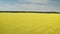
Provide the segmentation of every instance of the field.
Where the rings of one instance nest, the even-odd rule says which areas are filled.
[[[54,14],[40,13],[0,13],[0,34],[60,34],[60,14]]]

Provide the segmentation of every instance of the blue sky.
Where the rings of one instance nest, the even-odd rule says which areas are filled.
[[[60,11],[60,0],[0,0],[0,11]]]

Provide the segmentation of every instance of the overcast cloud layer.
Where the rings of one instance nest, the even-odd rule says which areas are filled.
[[[0,11],[60,11],[60,0],[0,0]]]

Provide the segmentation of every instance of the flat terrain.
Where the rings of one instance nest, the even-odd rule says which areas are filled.
[[[0,34],[60,34],[60,14],[52,14],[38,13],[0,13]]]

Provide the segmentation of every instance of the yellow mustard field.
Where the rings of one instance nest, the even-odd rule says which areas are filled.
[[[0,13],[0,34],[60,34],[60,14],[52,14],[38,13]]]

